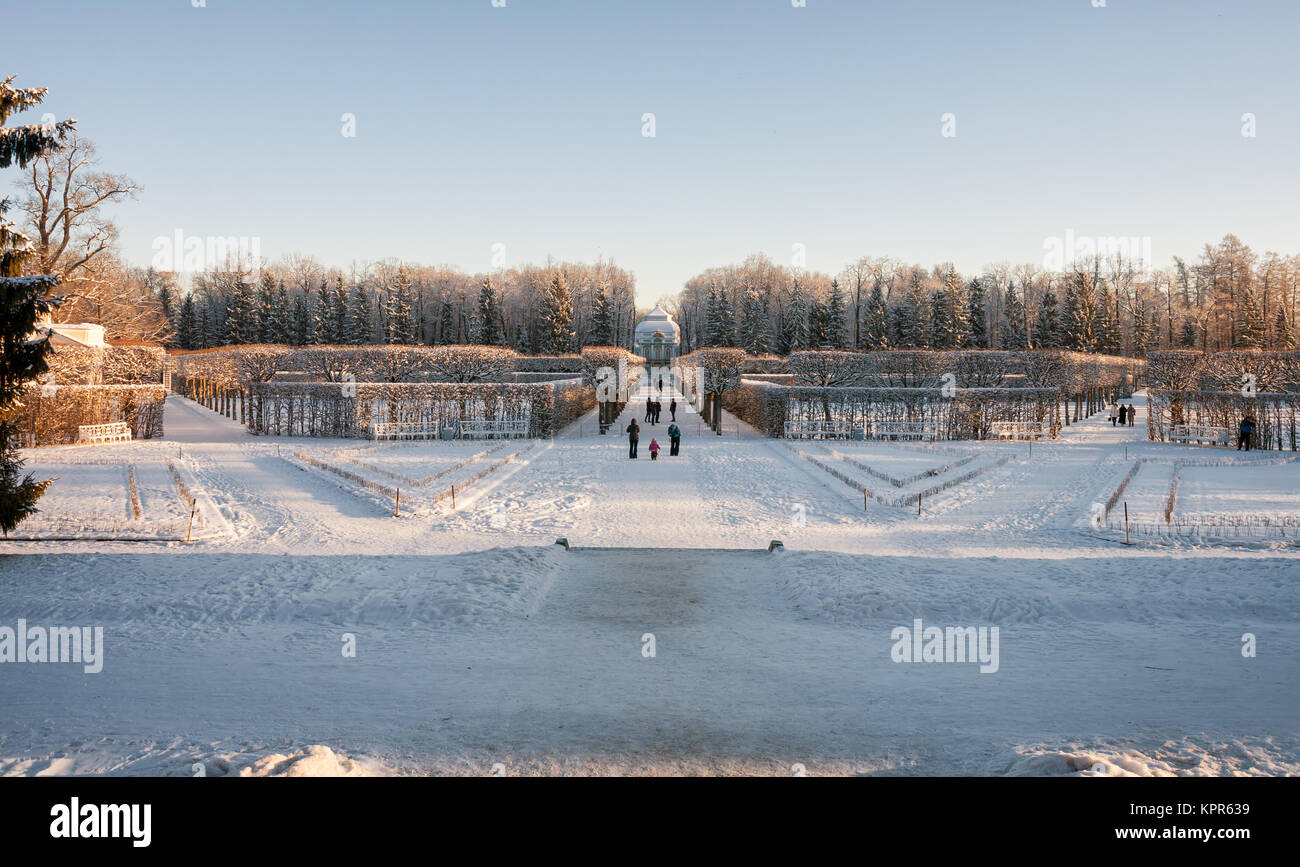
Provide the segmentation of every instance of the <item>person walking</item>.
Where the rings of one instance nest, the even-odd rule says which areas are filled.
[[[669,409],[670,409],[671,421],[675,423],[675,415],[677,407],[675,397],[671,399]]]
[[[1128,410],[1126,405],[1120,405],[1118,411],[1118,426],[1125,426],[1127,421],[1127,416]]]
[[[1251,438],[1256,426],[1253,417],[1248,412],[1240,422],[1237,449],[1241,451],[1244,445],[1246,451],[1249,451],[1251,446]]]
[[[670,456],[679,456],[681,433],[680,427],[674,421],[668,428],[668,432],[670,439]]]
[[[1111,403],[1109,411],[1109,420],[1112,426],[1116,426],[1117,420],[1117,404]]]
[[[657,398],[654,402],[652,424],[657,425],[661,412],[661,402]]]
[[[661,374],[658,379],[658,391],[663,392],[663,379]]]
[[[651,421],[653,412],[653,401],[647,398],[646,405],[646,412],[644,420],[647,423]]]
[[[1131,403],[1128,407],[1128,423],[1130,427],[1135,425],[1134,424],[1136,409]]]
[[[637,457],[639,434],[640,429],[635,420],[633,418],[626,430],[628,434],[629,444],[629,458],[636,459]]]
[[[661,448],[657,442],[658,439],[652,438],[649,448],[652,461],[657,461],[658,454]]]

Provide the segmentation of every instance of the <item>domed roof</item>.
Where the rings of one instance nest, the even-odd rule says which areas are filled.
[[[679,342],[680,329],[668,312],[663,310],[661,306],[656,305],[636,327],[634,340],[638,343],[648,340],[653,340],[657,331],[663,340],[674,343]]]

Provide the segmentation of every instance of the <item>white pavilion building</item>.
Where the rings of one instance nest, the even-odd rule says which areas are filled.
[[[646,359],[647,365],[667,365],[676,354],[680,341],[680,328],[673,320],[670,314],[657,304],[635,328],[633,351]]]

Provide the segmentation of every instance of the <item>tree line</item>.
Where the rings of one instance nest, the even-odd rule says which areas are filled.
[[[963,275],[949,262],[928,269],[883,257],[863,257],[834,275],[781,266],[759,253],[736,265],[710,268],[688,280],[681,294],[667,302],[682,329],[683,353],[705,347],[740,347],[753,354],[787,354],[806,349],[1021,349],[1048,348],[1140,357],[1157,349],[1192,348],[1213,352],[1234,348],[1294,349],[1300,284],[1300,255],[1257,254],[1231,234],[1215,245],[1206,244],[1195,262],[1176,257],[1171,268],[1148,270],[1124,255],[1093,256],[1055,272],[1032,266],[993,265],[978,274]]]

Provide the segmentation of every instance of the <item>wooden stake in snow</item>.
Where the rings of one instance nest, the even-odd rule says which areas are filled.
[[[868,489],[864,487],[863,492],[864,511],[868,509]]]
[[[455,501],[455,488],[454,483],[451,487],[451,492],[452,506],[454,512],[456,508]]]
[[[192,531],[195,513],[198,509],[196,507],[192,507],[187,533],[186,542],[190,542],[191,540]]]
[[[922,498],[920,494],[918,494],[918,506],[917,515],[921,517],[922,502]]]
[[[1125,545],[1131,544],[1129,532],[1129,519],[1128,514],[1127,501],[1124,501],[1125,527],[1126,536],[1125,541]]]
[[[399,517],[400,509],[400,488],[397,488],[395,494],[395,504],[394,517]]]

